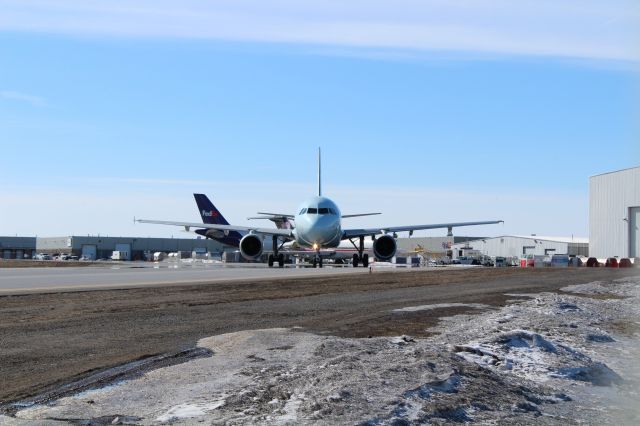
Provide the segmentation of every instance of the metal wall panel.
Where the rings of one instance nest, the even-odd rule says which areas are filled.
[[[640,207],[635,207],[630,209],[629,220],[629,225],[630,229],[629,233],[630,243],[630,257],[640,257]]]
[[[640,207],[640,167],[590,177],[589,228],[590,256],[601,258],[617,256],[621,258],[630,256],[630,227],[631,219],[629,215],[631,208]]]

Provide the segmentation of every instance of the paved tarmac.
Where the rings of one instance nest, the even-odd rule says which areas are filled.
[[[265,265],[259,264],[231,265],[216,263],[212,264],[196,263],[195,264],[163,262],[159,264],[147,263],[109,264],[83,267],[47,268],[0,268],[0,295],[31,293],[57,291],[95,290],[133,288],[146,286],[208,283],[224,281],[284,278],[298,278],[341,274],[368,273],[366,268],[336,267],[315,268],[288,266],[284,268],[269,268]]]

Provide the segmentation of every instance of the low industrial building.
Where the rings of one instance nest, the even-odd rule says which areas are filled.
[[[18,259],[31,258],[36,249],[36,237],[20,237],[0,236],[0,254],[3,259]]]
[[[397,240],[398,253],[402,255],[407,255],[413,253],[425,255],[429,257],[439,257],[449,255],[453,244],[482,239],[483,237],[455,236],[444,236],[440,237],[421,237],[399,238]]]
[[[590,177],[589,232],[590,255],[599,258],[617,257],[622,258],[640,257],[640,167],[627,169],[598,175]]]
[[[517,258],[527,257],[528,255],[549,256],[556,254],[566,254],[570,256],[589,256],[589,241],[585,238],[561,237],[525,236],[507,236],[478,239],[476,240],[453,244],[452,248],[454,260],[459,257],[466,256],[471,252],[482,255],[494,257]]]
[[[149,254],[157,252],[203,253],[222,254],[225,246],[218,242],[210,239],[195,238],[189,239],[165,238],[117,237],[89,236],[68,236],[64,237],[58,237],[36,238],[35,247],[37,252],[49,254],[64,253],[93,260],[110,258],[115,250],[124,253],[123,260],[146,260]]]

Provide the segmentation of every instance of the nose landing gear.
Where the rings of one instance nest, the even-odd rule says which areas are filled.
[[[285,259],[283,254],[278,252],[281,247],[278,246],[278,237],[274,235],[272,238],[273,248],[273,254],[268,255],[268,265],[270,268],[273,267],[275,262],[277,261],[280,268],[283,268]]]

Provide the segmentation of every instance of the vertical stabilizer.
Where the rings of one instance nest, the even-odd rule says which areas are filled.
[[[209,199],[206,195],[202,194],[194,194],[194,197],[198,206],[199,212],[201,216],[203,223],[207,224],[230,225],[227,221]]]
[[[321,149],[322,148],[318,147],[318,196],[321,197],[322,195],[322,185],[321,166]]]

